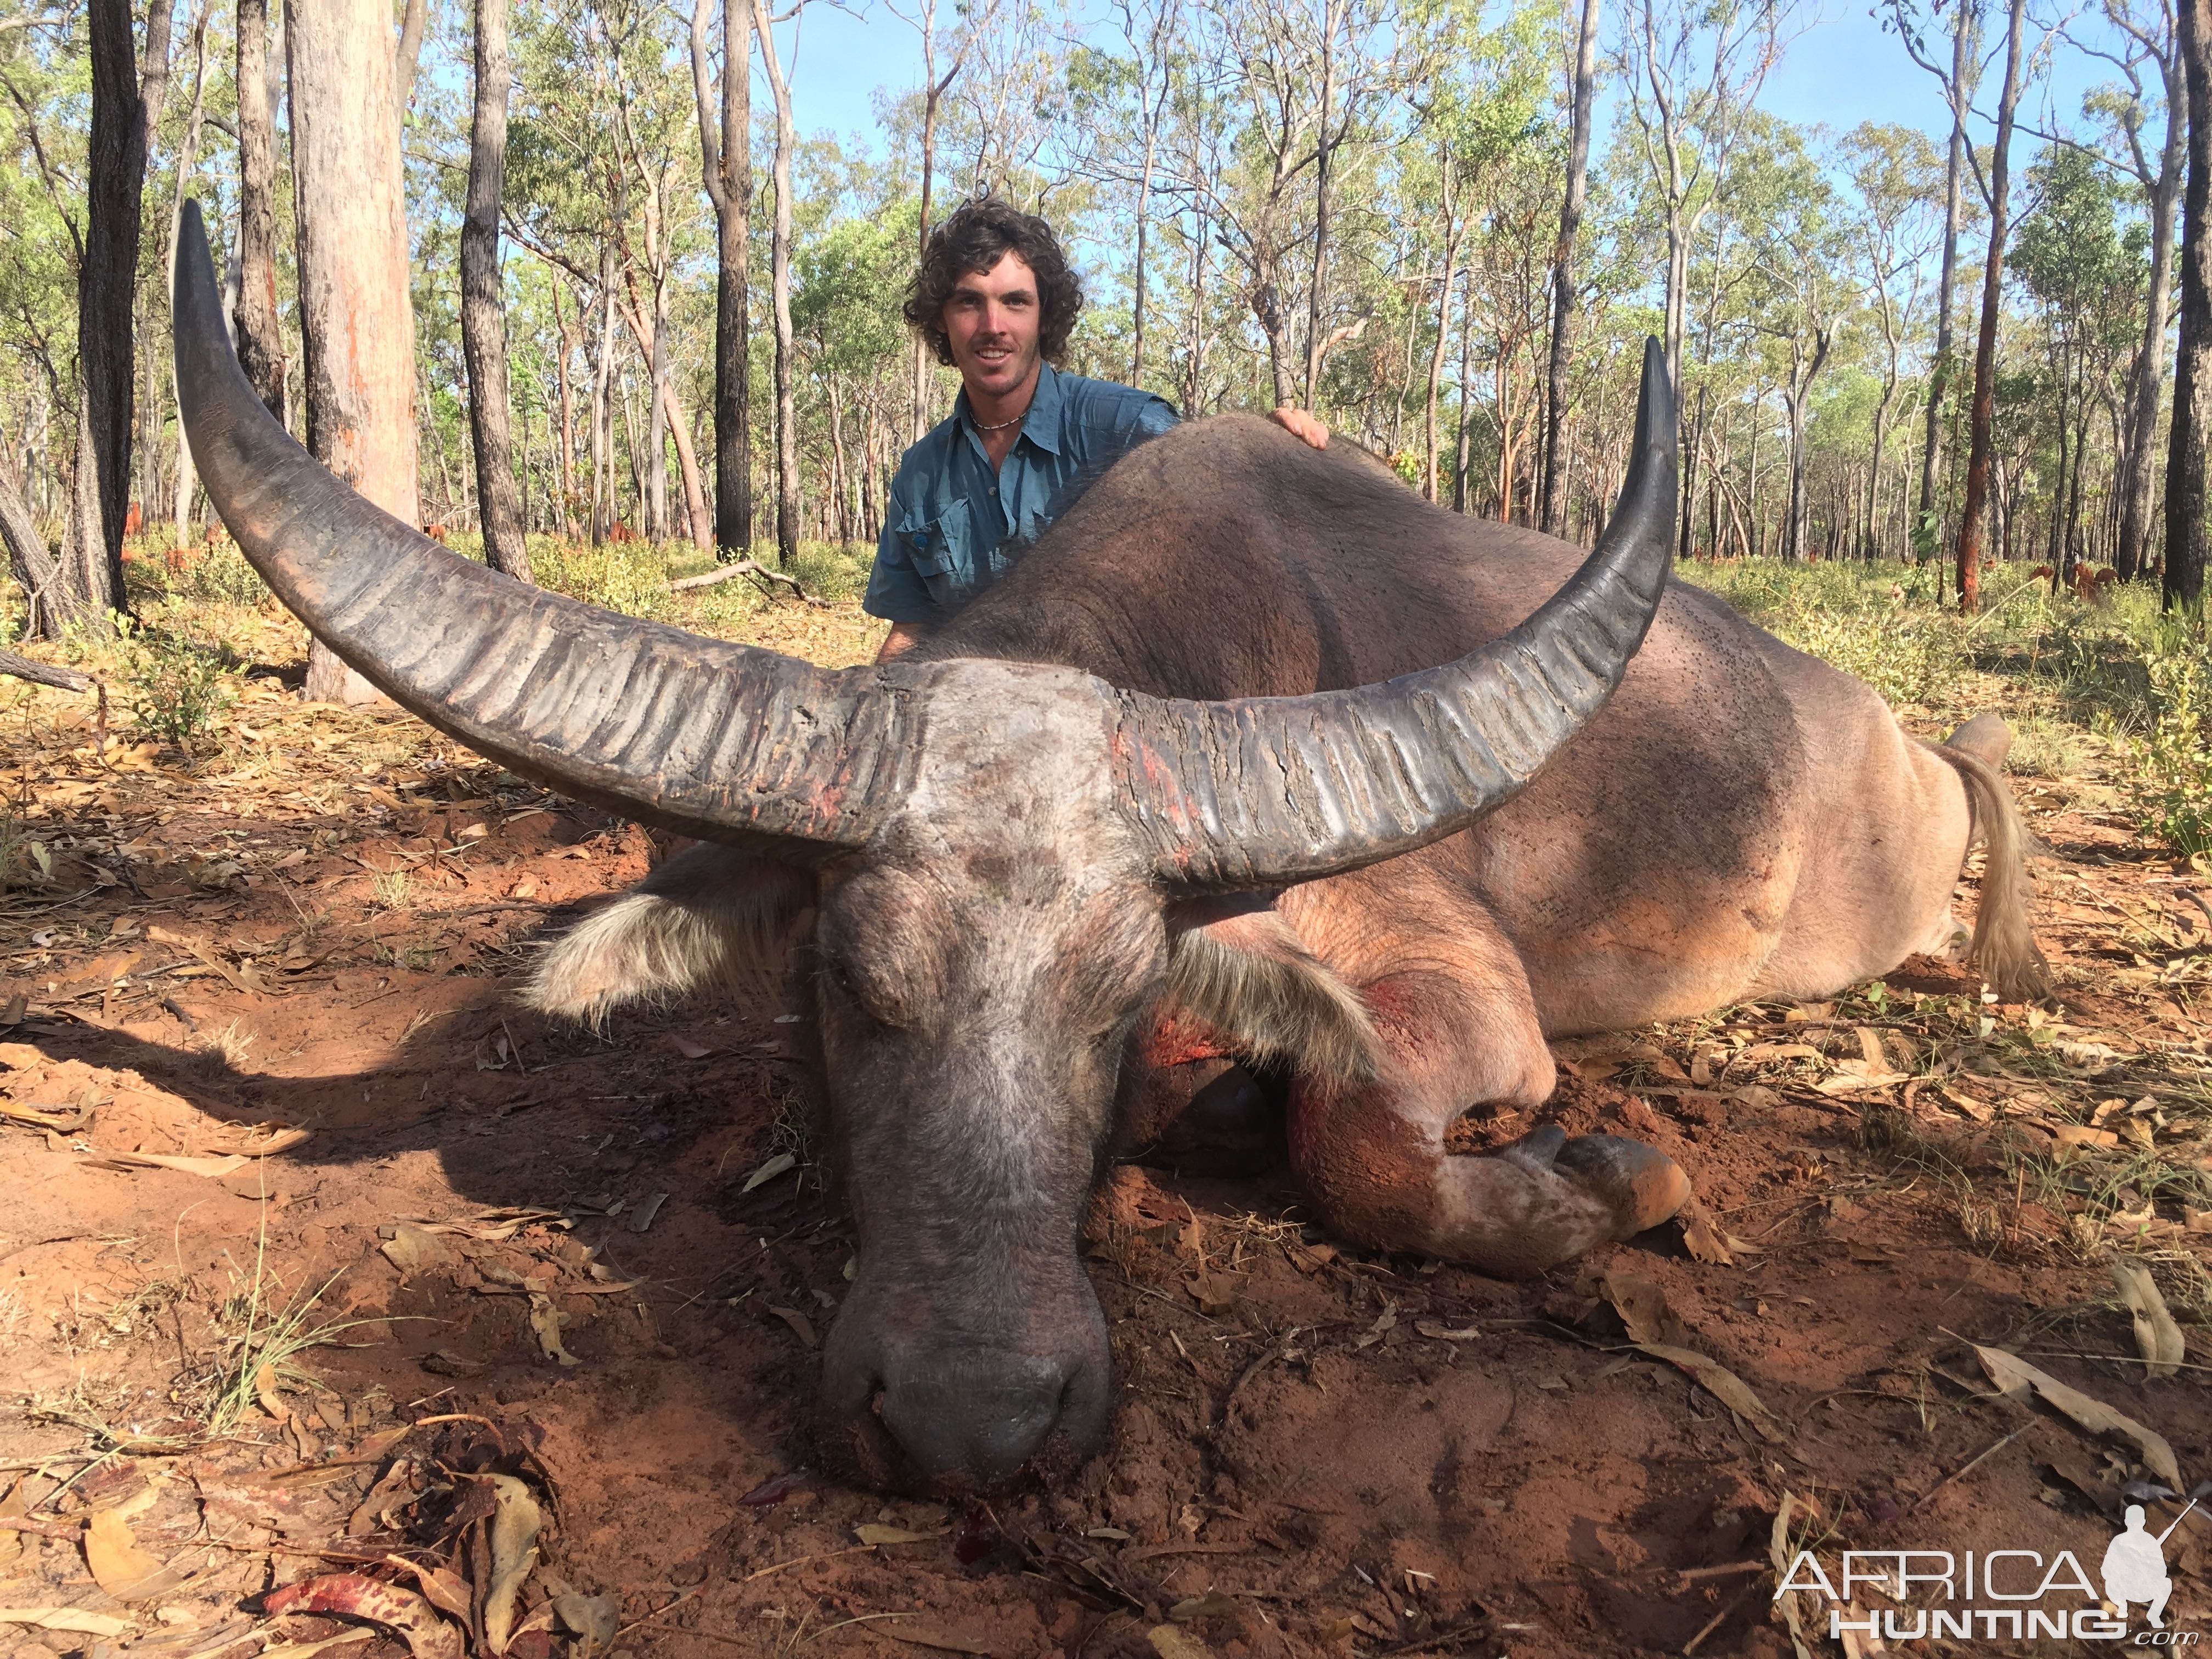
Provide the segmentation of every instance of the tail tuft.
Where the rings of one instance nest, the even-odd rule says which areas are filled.
[[[2006,1001],[2033,1001],[2047,998],[2054,988],[2048,963],[2033,936],[2028,914],[2032,887],[2025,860],[2032,842],[2010,793],[1996,769],[1966,748],[1944,745],[1936,750],[1958,772],[1968,799],[1975,834],[1986,846],[1985,867],[1970,948],[1971,958],[1998,996]]]

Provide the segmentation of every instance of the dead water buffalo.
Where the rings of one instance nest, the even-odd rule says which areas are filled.
[[[837,1170],[859,1235],[859,1271],[824,1353],[823,1441],[866,1478],[944,1490],[983,1487],[1102,1443],[1114,1399],[1106,1328],[1078,1255],[1079,1227],[1117,1128],[1173,1104],[1238,1057],[1285,1073],[1295,1168],[1346,1237],[1525,1275],[1668,1217],[1688,1190],[1673,1164],[1638,1142],[1539,1131],[1494,1157],[1447,1156],[1445,1128],[1473,1104],[1539,1105],[1554,1085],[1546,1038],[1692,1014],[1750,995],[1823,996],[1952,939],[1949,897],[1973,836],[1990,843],[1975,940],[1985,973],[2009,991],[2034,980],[2015,817],[1999,779],[2002,726],[1978,721],[1944,749],[1909,739],[1874,693],[1667,577],[1675,483],[1671,394],[1651,348],[1624,497],[1596,552],[1434,508],[1344,447],[1318,454],[1256,417],[1187,425],[1126,458],[1021,562],[922,647],[886,665],[835,672],[524,589],[432,544],[331,480],[270,420],[231,358],[196,216],[179,268],[176,355],[185,422],[208,489],[246,555],[291,608],[395,700],[491,758],[571,794],[704,840],[548,951],[532,993],[539,1006],[579,1017],[734,978],[797,941]]]

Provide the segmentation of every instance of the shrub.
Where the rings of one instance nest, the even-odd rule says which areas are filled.
[[[155,627],[120,616],[116,617],[121,674],[136,726],[149,735],[181,749],[211,730],[236,698],[238,671],[227,652],[195,636],[172,605],[166,627]]]
[[[2149,687],[2150,725],[2148,735],[2135,741],[2135,797],[2144,830],[2188,857],[2212,852],[2212,652],[2204,642],[2175,632],[2158,642],[2144,660]]]
[[[661,548],[641,542],[609,542],[595,548],[549,539],[532,548],[532,574],[540,586],[612,611],[644,617],[660,617],[669,610],[672,601],[665,555]]]

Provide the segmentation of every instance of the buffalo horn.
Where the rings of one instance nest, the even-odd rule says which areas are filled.
[[[859,846],[907,788],[920,699],[859,671],[825,671],[772,652],[735,645],[599,609],[512,580],[456,556],[374,506],[333,477],[285,433],[255,396],[231,350],[198,204],[186,204],[176,272],[174,351],[182,422],[208,495],[246,556],[284,603],[345,661],[409,711],[518,774],[596,805],[682,833],[733,844]]]
[[[1415,849],[1465,828],[1513,796],[1609,699],[1644,637],[1663,592],[1671,562],[1677,490],[1674,400],[1658,343],[1647,341],[1631,466],[1617,510],[1598,546],[1568,583],[1516,629],[1456,661],[1375,685],[1301,696],[1199,702],[1121,693],[1114,750],[1125,809],[1145,838],[1158,879],[1183,890],[1237,891],[1340,873]]]

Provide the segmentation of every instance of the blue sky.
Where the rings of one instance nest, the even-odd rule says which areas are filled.
[[[1884,33],[1862,0],[1832,0],[1820,20],[1800,35],[1767,83],[1759,102],[1770,112],[1798,123],[1824,122],[1841,131],[1867,120],[1917,125],[1940,140],[1948,130],[1935,81],[1913,64],[1894,36]],[[803,13],[799,57],[792,82],[795,118],[802,132],[874,137],[874,92],[880,87],[901,91],[917,84],[921,71],[915,33],[875,4],[856,13],[819,3]],[[2112,76],[2108,67],[2062,47],[2026,116],[2042,125],[2045,117],[2068,124],[2077,123],[2082,92]],[[1984,107],[1994,109],[1996,68]],[[1976,137],[1987,139],[1986,123]]]

